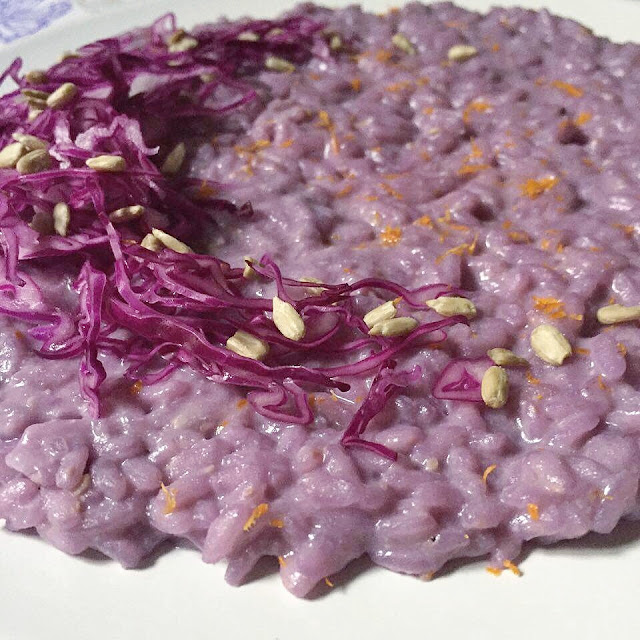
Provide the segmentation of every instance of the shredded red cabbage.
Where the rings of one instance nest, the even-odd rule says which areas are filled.
[[[390,359],[380,370],[373,380],[367,396],[360,406],[342,437],[341,442],[345,447],[358,447],[373,451],[392,460],[397,460],[397,454],[384,445],[362,439],[361,436],[372,419],[382,411],[390,398],[402,389],[419,380],[422,374],[420,367],[416,366],[410,371],[395,371],[396,363]]]
[[[435,382],[432,392],[435,398],[442,399],[473,402],[482,402],[481,391],[481,381],[485,371],[495,363],[488,357],[484,357],[472,359],[466,358],[459,358],[451,360],[442,371]]]
[[[256,95],[246,76],[264,67],[265,57],[273,54],[299,64],[316,52],[314,36],[323,26],[303,17],[221,26],[202,26],[193,31],[199,45],[187,51],[170,53],[165,43],[176,30],[175,17],[169,14],[145,29],[92,43],[46,71],[46,81],[37,88],[49,92],[66,82],[76,83],[79,92],[64,108],[44,110],[30,121],[28,104],[17,90],[0,98],[0,146],[9,145],[13,133],[27,133],[47,142],[53,167],[23,176],[13,169],[0,170],[0,313],[33,325],[29,332],[37,352],[44,358],[79,358],[80,386],[94,417],[100,416],[100,387],[107,376],[99,354],[111,353],[128,363],[127,378],[151,385],[186,365],[215,382],[245,387],[253,409],[268,418],[307,425],[313,419],[306,395],[309,388],[348,390],[350,385],[340,378],[377,372],[369,393],[341,440],[345,446],[362,446],[394,459],[395,455],[383,446],[360,439],[365,427],[395,392],[418,378],[421,371],[395,372],[390,359],[412,343],[445,339],[445,328],[466,320],[461,316],[423,323],[404,338],[373,337],[353,307],[355,298],[373,289],[383,298],[400,297],[405,307],[432,314],[424,300],[459,291],[441,283],[410,290],[387,280],[368,278],[352,284],[320,284],[323,293],[308,296],[309,283],[285,277],[267,254],[252,266],[262,279],[273,282],[278,296],[294,305],[310,327],[304,339],[296,343],[280,334],[266,314],[272,308],[269,299],[247,296],[243,270],[204,253],[179,254],[167,248],[154,253],[139,244],[152,227],[143,217],[114,227],[107,213],[137,203],[167,219],[164,231],[197,248],[202,229],[223,213],[250,217],[251,204],[240,206],[210,194],[220,192],[222,185],[196,183],[180,174],[167,177],[158,168],[176,142],[173,131],[197,133],[210,130],[212,120],[249,103]],[[79,306],[71,313],[55,306],[23,268],[28,261],[62,261],[75,278]],[[51,211],[57,202],[66,202],[73,213],[67,235],[47,235],[29,226],[34,214]],[[271,348],[265,363],[239,356],[225,347],[226,340],[240,329],[266,341]],[[103,154],[120,155],[128,166],[121,172],[97,172],[85,166],[86,159]],[[10,77],[21,89],[29,86],[17,58],[0,77],[0,82]],[[319,353],[343,364],[322,368],[309,360]],[[258,42],[236,39],[245,30],[262,36]]]

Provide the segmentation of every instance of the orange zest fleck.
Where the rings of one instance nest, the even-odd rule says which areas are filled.
[[[433,114],[434,110],[434,107],[427,106],[422,108],[422,113],[425,115],[429,115]]]
[[[529,371],[526,372],[526,377],[528,382],[533,385],[537,385],[540,384],[540,379],[533,376],[533,374]]]
[[[530,243],[531,239],[529,235],[525,232],[521,231],[510,231],[507,236],[515,243],[519,244]]]
[[[273,518],[269,523],[270,526],[276,528],[280,529],[284,527],[284,522],[282,519],[278,518]]]
[[[292,139],[288,139],[284,141],[280,144],[281,149],[282,148],[288,148],[292,146],[294,142],[294,140]]]
[[[401,240],[402,236],[402,231],[400,227],[392,227],[387,225],[384,230],[380,233],[381,243],[385,246],[393,246],[397,244]]]
[[[559,319],[568,317],[577,321],[582,321],[584,315],[580,314],[567,314],[565,310],[565,304],[557,298],[533,296],[534,305],[534,309],[542,312],[554,319]]]
[[[376,61],[384,63],[388,62],[393,56],[392,52],[386,49],[381,49],[376,52],[375,57]]]
[[[576,86],[566,82],[558,80],[551,81],[551,86],[564,92],[569,96],[578,98],[584,96],[584,91],[580,88]]]
[[[491,574],[497,577],[501,575],[503,570],[499,568],[491,567],[486,567],[486,571]]]
[[[517,576],[522,576],[522,572],[521,571],[516,564],[509,560],[505,560],[503,563],[505,569],[508,569]]]
[[[622,230],[627,236],[631,237],[635,231],[635,227],[631,225],[626,225],[619,223],[612,223],[612,227]]]
[[[482,476],[482,480],[484,484],[487,484],[487,479],[490,474],[497,468],[497,464],[492,464],[487,467],[484,471]]]
[[[248,402],[248,400],[243,398],[237,401],[236,406],[237,409],[241,409],[247,406]]]
[[[471,152],[467,157],[467,159],[480,158],[483,156],[482,150],[479,146],[473,138],[470,140]]]
[[[618,351],[623,357],[627,355],[627,349],[624,343],[620,342],[617,342],[616,346]]]
[[[361,90],[362,81],[358,78],[354,78],[350,80],[350,85],[353,90],[357,92]]]
[[[161,482],[161,489],[165,497],[165,505],[163,511],[163,515],[170,515],[175,510],[177,503],[176,499],[177,489],[168,488]]]
[[[25,334],[21,331],[16,329],[15,334],[16,339],[20,340],[24,340],[25,338]]]
[[[463,243],[449,249],[445,252],[436,258],[436,264],[439,264],[446,256],[451,255],[458,255],[460,256],[466,253],[473,255],[475,251],[477,244],[477,240],[478,236],[476,235],[471,243]]]
[[[217,189],[212,186],[205,180],[202,180],[197,192],[196,197],[198,199],[206,199],[211,197],[217,193]]]
[[[385,90],[389,92],[398,92],[410,87],[414,84],[410,81],[400,81],[386,86]]]
[[[463,112],[462,119],[465,124],[469,124],[471,119],[471,115],[473,112],[480,113],[484,113],[491,109],[492,105],[486,101],[478,100],[474,100],[468,104],[465,108]]]
[[[507,230],[509,229],[513,226],[513,222],[510,220],[504,220],[501,225],[503,229]]]
[[[497,52],[500,51],[500,47],[499,43],[496,42],[491,45],[491,49],[493,52]]]
[[[428,215],[423,215],[414,222],[415,225],[424,226],[424,227],[433,228],[434,226],[433,222],[430,216]]]
[[[592,114],[589,112],[580,112],[573,121],[576,126],[580,126],[588,122],[592,119]]]
[[[390,195],[399,200],[403,200],[403,195],[396,190],[388,184],[383,182],[381,184],[380,182],[380,187],[389,195]]]
[[[334,587],[334,583],[327,577],[325,577],[324,580],[325,584],[330,588],[332,588]]]
[[[598,385],[601,390],[608,391],[610,390],[609,386],[605,383],[604,378],[602,374],[598,374]]]
[[[129,391],[132,395],[138,395],[141,391],[143,387],[143,384],[141,380],[137,380],[130,386]]]
[[[279,566],[283,568],[286,566],[286,562],[283,556],[280,555],[277,557]]]
[[[243,531],[247,532],[248,531],[253,528],[257,521],[259,519],[267,513],[269,509],[268,503],[260,503],[255,507],[247,520],[243,526]]]
[[[577,354],[582,355],[588,355],[590,354],[590,350],[586,348],[579,347],[575,347],[574,350]]]
[[[264,149],[270,146],[271,142],[267,139],[260,139],[253,142],[247,146],[238,145],[234,146],[234,150],[240,155],[245,154],[252,154]]]
[[[463,175],[474,174],[487,169],[491,167],[489,164],[483,163],[485,164],[463,164],[457,171],[458,175]]]
[[[323,110],[318,111],[319,126],[328,130],[330,134],[331,146],[334,153],[338,153],[339,149],[339,145],[337,137],[335,131],[335,126],[330,117],[327,111]]]
[[[530,179],[521,185],[521,194],[531,199],[535,199],[542,195],[554,187],[557,183],[559,179],[555,177],[547,177],[539,179]]]
[[[339,192],[336,193],[336,197],[343,197],[347,195],[352,192],[353,188],[353,185],[349,184],[346,185],[346,186],[342,188]]]
[[[533,503],[528,503],[527,506],[527,511],[532,520],[537,521],[538,521],[540,517],[539,512],[539,508],[537,504]]]

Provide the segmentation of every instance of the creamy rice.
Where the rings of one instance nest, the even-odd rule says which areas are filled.
[[[251,218],[223,217],[207,239],[207,251],[237,266],[244,256],[272,255],[286,275],[336,282],[385,277],[411,289],[439,281],[464,289],[479,311],[468,325],[456,325],[439,347],[409,347],[397,358],[399,368],[421,367],[422,377],[394,398],[371,423],[366,437],[399,453],[395,463],[372,452],[344,448],[339,442],[371,380],[353,380],[350,392],[314,394],[312,425],[284,424],[255,414],[238,388],[215,384],[185,367],[157,384],[131,390],[121,362],[106,354],[105,417],[92,420],[78,389],[76,360],[48,361],[33,354],[19,324],[2,318],[0,380],[0,515],[12,530],[35,528],[41,537],[70,554],[96,549],[132,568],[165,539],[187,540],[201,550],[205,562],[228,561],[227,581],[239,585],[262,556],[278,557],[284,586],[299,597],[364,553],[389,570],[430,577],[451,558],[484,557],[495,570],[513,568],[525,541],[545,544],[594,532],[609,533],[622,518],[638,518],[640,338],[635,322],[605,328],[596,321],[596,309],[613,301],[630,306],[640,302],[637,126],[640,91],[640,46],[613,44],[569,20],[520,9],[496,9],[483,16],[447,4],[411,5],[380,17],[353,7],[334,11],[305,4],[296,10],[326,25],[325,33],[340,35],[341,47],[329,49],[330,35],[317,34],[313,57],[290,73],[265,70],[250,79],[261,97],[220,121],[212,142],[188,140],[190,175],[222,183],[222,196],[240,204],[250,200],[255,212]],[[502,409],[433,397],[433,382],[453,357],[478,358],[494,347],[505,347],[530,361],[530,368],[509,368],[509,400]],[[545,363],[530,349],[530,332],[543,322],[557,326],[572,344],[573,354],[559,368]],[[31,275],[62,305],[75,302],[65,267],[31,267]],[[472,45],[477,53],[465,61],[448,59],[455,45]],[[385,300],[372,294],[361,301],[363,314]],[[257,279],[255,293],[272,297],[273,290]]]

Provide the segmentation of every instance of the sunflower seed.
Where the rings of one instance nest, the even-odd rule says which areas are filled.
[[[242,330],[239,330],[226,341],[226,348],[241,356],[256,360],[262,360],[268,354],[269,346],[266,342]]]
[[[156,252],[160,251],[164,246],[152,233],[148,233],[142,240],[140,244],[143,248]]]
[[[248,256],[244,256],[245,265],[243,271],[243,278],[248,279],[255,279],[258,275],[251,265],[253,264],[254,260]]]
[[[254,32],[248,31],[244,31],[239,34],[235,39],[242,41],[255,42],[260,40],[260,36]]]
[[[482,378],[481,385],[481,396],[486,405],[492,408],[497,409],[502,407],[506,404],[508,397],[508,376],[506,370],[499,366],[492,366],[487,369]]]
[[[193,250],[187,245],[169,234],[159,229],[153,228],[152,231],[153,236],[163,244],[166,247],[178,253],[186,254],[187,253],[193,253]]]
[[[180,28],[175,31],[168,37],[166,41],[168,46],[174,44],[178,42],[187,35],[185,29]]]
[[[56,233],[63,237],[67,235],[68,228],[70,221],[70,210],[67,204],[63,202],[59,202],[54,206],[53,213],[53,226]]]
[[[410,333],[418,325],[418,321],[410,317],[396,317],[377,323],[370,329],[369,334],[375,336],[380,335],[386,337],[391,337],[403,335]]]
[[[21,90],[21,94],[25,96],[25,97],[29,99],[42,100],[46,101],[50,94],[51,93],[35,89],[27,88]]]
[[[317,296],[323,294],[326,288],[321,287],[306,287],[306,291],[313,296]],[[322,284],[322,281],[316,278],[308,276],[298,278],[302,282],[314,283],[318,284]]]
[[[343,46],[343,42],[341,36],[338,34],[332,34],[329,40],[329,46],[330,50],[335,51],[339,51]]]
[[[54,109],[61,108],[71,102],[76,95],[78,90],[76,85],[70,82],[66,82],[58,87],[54,92],[52,92],[46,100],[47,106]]]
[[[35,136],[29,134],[19,133],[13,133],[12,135],[13,139],[20,143],[26,150],[31,151],[37,149],[42,149],[46,150],[49,146],[47,142]]]
[[[492,348],[487,351],[488,356],[496,365],[505,366],[529,366],[529,361],[518,356],[510,350],[502,348]]]
[[[54,230],[54,223],[51,214],[42,210],[36,210],[29,225],[32,229],[42,235],[51,235]]]
[[[14,168],[19,160],[26,152],[26,150],[22,144],[18,142],[14,142],[4,147],[0,152],[0,169]]]
[[[447,317],[451,317],[457,315],[462,315],[469,319],[474,318],[478,312],[473,302],[463,297],[453,296],[442,296],[435,299],[427,300],[426,304],[440,315]]]
[[[265,68],[272,71],[292,73],[295,69],[295,66],[290,62],[285,59],[275,56],[268,56],[265,60]]]
[[[169,45],[168,50],[171,53],[179,53],[191,50],[197,47],[199,43],[198,40],[190,36],[185,36],[175,42]]]
[[[600,323],[609,325],[624,322],[640,320],[640,305],[634,306],[625,306],[618,304],[614,304],[599,308],[597,312],[597,318]]]
[[[476,48],[470,45],[462,44],[452,46],[448,51],[447,56],[450,61],[462,63],[476,56],[478,52]]]
[[[48,107],[45,99],[35,98],[27,98],[27,103],[30,108],[44,110]]]
[[[34,121],[44,110],[43,108],[39,108],[35,107],[32,106],[29,110],[27,119],[29,123],[30,122]]]
[[[371,329],[377,324],[395,317],[397,313],[397,306],[394,300],[390,300],[374,308],[365,315],[363,319],[366,325]]]
[[[398,48],[410,55],[415,55],[416,51],[415,48],[404,34],[400,33],[395,33],[392,38],[392,43]]]
[[[186,147],[184,143],[180,141],[172,150],[165,159],[161,168],[162,173],[171,175],[177,173],[182,166],[186,155]]]
[[[530,338],[530,343],[536,355],[546,362],[553,365],[558,366],[562,364],[566,357],[572,355],[572,349],[570,344],[565,337],[557,328],[552,325],[546,324],[541,324],[532,331]]]
[[[30,84],[42,84],[47,82],[47,76],[45,72],[41,70],[30,70],[25,75],[25,80]]]
[[[108,215],[110,221],[114,224],[125,223],[139,218],[144,214],[145,208],[141,205],[132,205],[130,206],[123,207],[113,211]]]
[[[282,300],[276,296],[273,299],[273,320],[280,333],[291,340],[298,341],[304,337],[306,330],[304,322],[301,316],[291,304]]]
[[[81,58],[80,54],[74,51],[67,50],[62,53],[59,58],[59,61],[62,62],[69,59]]]
[[[115,155],[100,155],[86,160],[86,166],[96,171],[111,172],[120,172],[125,170],[127,166],[125,159],[121,156]]]
[[[16,168],[20,174],[30,174],[46,170],[51,166],[51,157],[46,150],[40,149],[36,149],[25,154],[16,162]]]

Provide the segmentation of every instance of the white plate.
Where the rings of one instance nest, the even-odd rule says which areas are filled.
[[[353,567],[350,581],[337,585],[327,596],[311,601],[296,600],[280,584],[274,573],[237,589],[223,581],[224,567],[203,564],[197,552],[181,549],[161,555],[145,570],[126,571],[110,561],[69,557],[32,536],[0,532],[0,640],[127,640],[136,638],[188,640],[212,639],[307,640],[438,638],[509,639],[633,638],[640,634],[640,616],[636,615],[640,590],[640,524],[624,526],[610,537],[589,536],[581,541],[533,551],[522,565],[525,575],[519,579],[507,572],[497,579],[485,573],[483,561],[460,567],[429,583],[358,564]],[[49,64],[61,51],[150,21],[163,11],[174,10],[185,26],[215,18],[216,14],[268,16],[292,5],[285,0],[233,0],[226,5],[203,0],[174,3],[166,0],[142,3],[84,0],[85,11],[64,17],[43,33],[0,49],[0,65],[4,67],[15,54],[23,55],[28,69]],[[640,4],[625,0],[558,0],[551,2],[519,0],[518,5],[536,8],[553,5],[554,12],[579,19],[599,33],[620,40],[639,39]],[[492,2],[482,0],[460,1],[461,5],[485,11]],[[392,3],[372,0],[363,4],[373,9],[383,9]],[[325,3],[338,6],[347,3],[334,0]]]

